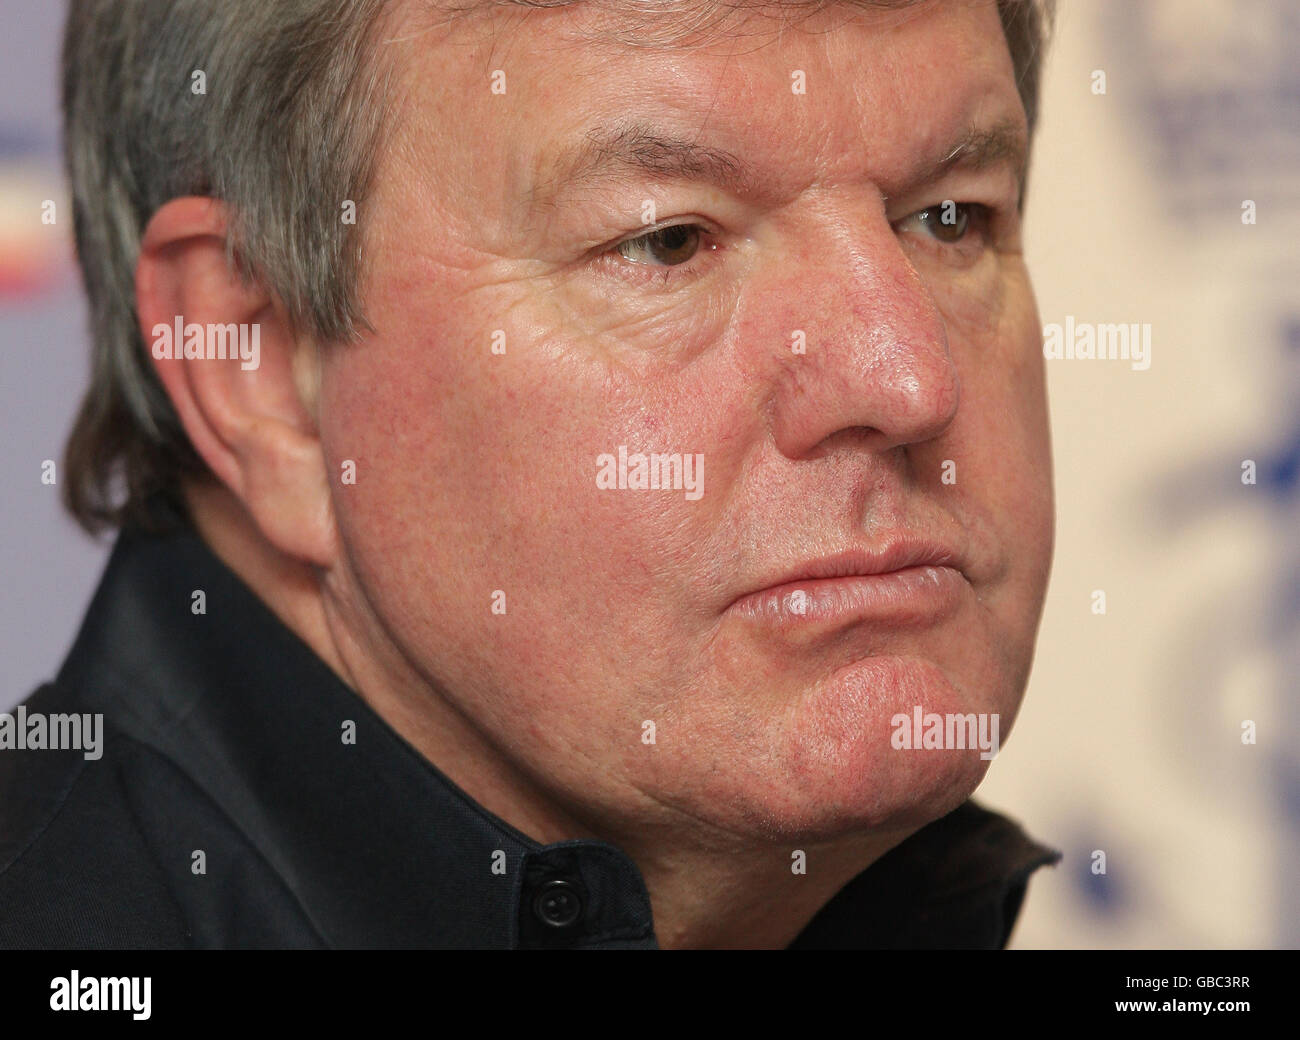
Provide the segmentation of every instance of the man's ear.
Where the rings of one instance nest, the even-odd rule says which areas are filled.
[[[169,201],[156,212],[145,229],[136,270],[136,307],[144,340],[161,381],[193,446],[219,480],[239,499],[264,537],[278,550],[298,560],[326,568],[335,562],[337,539],[325,461],[313,414],[316,401],[302,399],[318,385],[316,344],[295,334],[282,305],[260,286],[245,283],[228,267],[225,245],[227,214],[223,203],[209,198],[187,197]],[[224,336],[226,359],[218,357]]]

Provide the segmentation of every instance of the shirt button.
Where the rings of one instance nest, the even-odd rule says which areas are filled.
[[[575,923],[582,913],[582,900],[575,886],[568,881],[556,879],[547,882],[537,893],[533,901],[534,914],[545,924],[555,928],[565,928]]]

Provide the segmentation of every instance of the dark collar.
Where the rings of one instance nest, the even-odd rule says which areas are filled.
[[[122,533],[57,684],[106,714],[106,725],[170,760],[225,815],[249,847],[281,880],[320,943],[335,947],[656,947],[650,904],[640,871],[618,848],[595,840],[577,840],[542,846],[479,806],[393,731],[245,586],[191,529],[160,536],[130,531]],[[1004,946],[1031,872],[1061,855],[1027,838],[1016,823],[969,803],[921,830],[852,881],[821,911],[792,945],[796,947]],[[192,613],[195,592],[206,596],[206,614]],[[355,724],[355,744],[342,740],[347,723]]]

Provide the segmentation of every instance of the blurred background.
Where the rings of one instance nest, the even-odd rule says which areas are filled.
[[[1059,868],[1035,875],[1013,947],[1298,947],[1300,941],[1300,270],[1300,5],[1291,0],[1063,0],[1049,58],[1028,203],[1027,249],[1044,324],[1134,324],[1150,327],[1150,364],[1065,358],[1047,361],[1058,506],[1057,551],[1035,666],[1022,714],[978,796],[1066,854]],[[0,710],[7,710],[55,672],[79,624],[109,547],[81,536],[58,506],[58,488],[41,482],[44,461],[61,462],[64,439],[87,376],[86,314],[71,254],[71,224],[58,157],[58,53],[63,5],[42,0],[6,0],[0,47],[0,560]]]

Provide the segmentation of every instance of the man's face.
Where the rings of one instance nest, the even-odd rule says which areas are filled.
[[[898,750],[890,744],[896,713],[998,713],[1005,739],[1027,679],[1051,553],[1051,476],[1039,325],[1019,238],[1017,160],[1007,138],[1024,134],[1024,117],[997,11],[991,0],[883,12],[835,7],[784,29],[761,11],[734,19],[731,33],[686,47],[632,47],[610,38],[587,5],[548,11],[507,10],[427,33],[416,16],[392,35],[403,103],[361,223],[367,236],[366,312],[375,334],[325,355],[321,432],[332,474],[354,459],[357,484],[336,486],[336,511],[355,586],[422,683],[471,719],[488,741],[582,820],[611,833],[682,819],[745,839],[827,838],[866,827],[915,828],[966,798],[988,766],[978,750]],[[635,488],[637,452],[704,459],[677,488]],[[980,144],[962,162],[942,164],[962,143]]]

